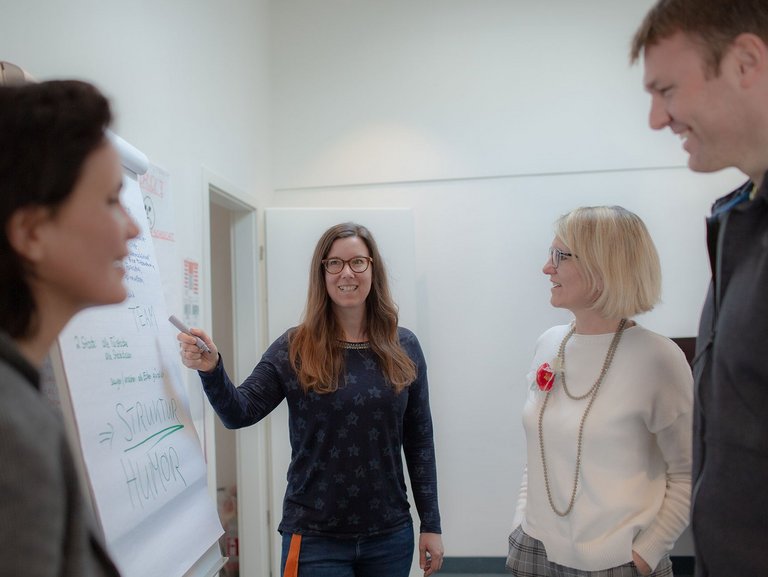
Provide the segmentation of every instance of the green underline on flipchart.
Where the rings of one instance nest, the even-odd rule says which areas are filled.
[[[130,451],[144,444],[153,439],[155,439],[154,444],[150,448],[154,447],[161,441],[168,436],[177,431],[184,428],[184,425],[178,424],[180,425],[175,425],[162,430],[150,436],[136,445],[124,449],[124,453]]]

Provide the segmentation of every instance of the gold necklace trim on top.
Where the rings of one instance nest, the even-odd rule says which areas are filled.
[[[592,387],[584,394],[579,396],[573,395],[567,390],[565,375],[565,346],[575,331],[575,323],[572,324],[570,329],[561,342],[557,356],[557,371],[560,375],[564,390],[569,399],[580,400],[591,397],[583,414],[580,422],[577,443],[577,452],[573,488],[568,506],[565,510],[561,511],[555,506],[549,481],[549,476],[546,461],[543,434],[543,417],[551,391],[547,391],[538,416],[538,429],[540,453],[542,464],[546,491],[549,503],[554,513],[561,517],[567,516],[573,508],[577,491],[579,474],[581,469],[581,460],[584,426],[600,387],[611,364],[624,329],[627,323],[627,319],[623,318],[620,322],[608,349],[601,371]]]
[[[351,350],[362,350],[370,348],[370,342],[355,342],[341,341],[337,341],[338,346],[341,348]]]

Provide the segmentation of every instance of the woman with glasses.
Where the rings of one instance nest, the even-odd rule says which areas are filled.
[[[121,203],[122,169],[119,156],[104,134],[111,117],[109,102],[92,85],[75,81],[56,81],[16,86],[0,86],[0,271],[0,494],[0,561],[3,575],[46,576],[117,576],[118,571],[107,555],[100,533],[83,497],[74,460],[61,419],[40,390],[40,369],[59,333],[75,314],[89,306],[119,303],[127,297],[122,260],[128,255],[128,241],[140,232]]]
[[[421,521],[419,545],[420,563],[426,577],[441,568],[443,553],[437,495],[436,469],[425,360],[415,334],[397,325],[397,309],[390,295],[385,267],[373,237],[365,227],[349,222],[329,228],[317,242],[311,264],[308,295],[303,323],[287,331],[271,345],[246,381],[236,388],[227,375],[215,344],[203,331],[192,329],[207,345],[211,352],[200,351],[191,335],[179,333],[184,365],[199,371],[206,394],[225,426],[234,429],[258,423],[286,398],[289,409],[289,432],[292,451],[280,530],[283,541],[281,571],[286,577],[408,577],[412,562],[414,543],[401,456],[404,452],[416,506]]]
[[[661,278],[658,254],[641,218],[622,207],[581,207],[560,218],[543,272],[552,282],[550,304],[573,313],[573,322],[547,330],[538,340],[528,379],[531,388],[523,412],[527,451],[527,462],[513,523],[507,567],[517,577],[560,575],[604,577],[642,575],[671,576],[672,568],[668,553],[688,523],[691,480],[692,375],[683,353],[672,341],[639,325],[632,316],[651,310],[660,298]]]

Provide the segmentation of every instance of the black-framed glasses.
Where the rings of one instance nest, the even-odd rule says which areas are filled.
[[[554,268],[557,269],[562,261],[574,256],[572,253],[562,251],[555,247],[549,247],[549,256],[552,262]]]
[[[326,272],[330,274],[337,274],[341,273],[347,264],[354,273],[362,273],[366,271],[373,260],[371,257],[363,256],[357,256],[347,260],[339,258],[333,258],[323,259],[321,262]]]

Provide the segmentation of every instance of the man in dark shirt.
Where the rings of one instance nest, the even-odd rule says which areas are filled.
[[[768,2],[764,0],[659,0],[646,16],[632,43],[631,60],[644,56],[644,84],[651,97],[650,124],[653,129],[669,128],[680,137],[689,156],[689,167],[696,172],[713,172],[730,166],[739,169],[751,179],[734,192],[716,202],[708,222],[708,245],[713,279],[701,318],[694,369],[696,377],[692,514],[697,576],[749,576],[766,574],[764,549],[768,539],[768,348],[768,154]]]

